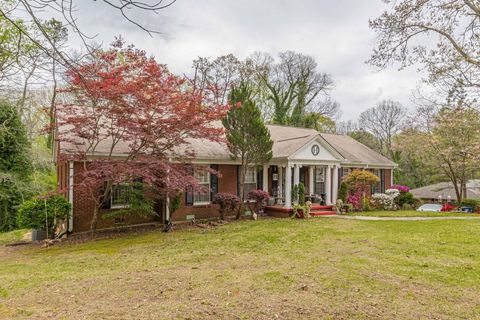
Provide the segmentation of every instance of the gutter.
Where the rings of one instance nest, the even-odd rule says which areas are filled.
[[[69,174],[68,195],[68,200],[71,205],[70,214],[68,224],[68,231],[70,234],[73,230],[73,194],[74,188],[73,190],[74,176],[74,163],[73,161],[69,161]]]

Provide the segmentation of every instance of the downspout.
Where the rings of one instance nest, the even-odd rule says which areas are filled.
[[[73,204],[74,197],[73,193],[74,191],[73,187],[74,181],[74,163],[73,161],[69,161],[69,181],[68,198],[69,202],[71,205],[70,214],[68,224],[68,231],[70,234],[73,230],[73,208],[74,202]]]

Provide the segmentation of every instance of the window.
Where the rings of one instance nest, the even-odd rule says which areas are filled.
[[[112,209],[119,208],[127,208],[129,205],[128,200],[131,190],[131,186],[127,183],[123,183],[119,184],[113,185],[111,195],[111,207]]]
[[[194,192],[194,205],[205,204],[206,204],[210,202],[210,173],[206,171],[196,171],[195,170],[194,175],[196,179],[202,188],[202,190],[198,190]]]
[[[257,172],[255,167],[249,167],[251,168],[247,168],[245,176],[244,191],[244,200],[248,200],[248,193],[252,190],[258,189],[257,188]]]
[[[325,193],[325,179],[324,181],[325,173],[325,169],[322,167],[315,167],[315,178],[314,192],[315,194],[320,195]]]

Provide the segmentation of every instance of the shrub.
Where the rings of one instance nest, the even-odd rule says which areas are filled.
[[[369,171],[363,170],[355,169],[348,174],[344,179],[344,181],[351,190],[365,192],[370,189],[371,186],[379,182],[381,180],[376,175]]]
[[[400,192],[400,194],[398,198],[397,197],[398,205],[401,207],[406,204],[413,205],[414,203],[414,198],[412,193],[410,192]]]
[[[400,191],[402,193],[406,193],[410,191],[410,187],[403,185],[393,185],[389,188],[392,189],[396,189]]]
[[[298,202],[298,198],[299,194],[298,185],[294,184],[296,185],[293,185],[291,192],[291,196],[292,200],[293,203],[297,203]]]
[[[343,203],[346,203],[347,199],[348,191],[348,187],[346,183],[344,182],[343,181],[340,185],[340,187],[338,193],[338,199],[341,199]]]
[[[352,205],[354,210],[358,211],[362,210],[362,196],[361,192],[357,192],[353,194],[352,194],[347,197],[347,203],[351,204]]]
[[[18,209],[18,224],[20,228],[42,229],[48,231],[50,235],[53,235],[56,225],[57,219],[67,219],[70,213],[71,205],[63,196],[57,195],[51,195],[53,196],[41,197],[36,197],[24,202]]]
[[[298,200],[299,204],[303,206],[305,203],[305,186],[304,184],[300,182],[298,185]]]
[[[480,210],[480,201],[473,199],[465,199],[461,201],[461,206],[468,206],[472,207],[476,212],[479,208]]]
[[[213,200],[214,203],[219,205],[220,209],[219,208],[220,218],[222,220],[224,220],[224,216],[226,212],[233,212],[240,202],[240,198],[238,196],[228,193],[216,193]]]
[[[255,202],[253,206],[253,209],[255,213],[259,214],[260,210],[264,209],[265,204],[269,197],[269,196],[268,192],[261,190],[251,190],[247,195],[249,200],[254,200]]]
[[[375,207],[380,208],[384,210],[395,210],[396,208],[395,203],[395,199],[400,195],[400,191],[397,189],[388,189],[383,193],[377,193],[373,195],[372,196],[372,202],[374,203]]]

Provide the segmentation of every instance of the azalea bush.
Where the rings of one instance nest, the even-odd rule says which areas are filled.
[[[219,205],[220,219],[224,220],[226,211],[227,212],[232,212],[236,209],[240,202],[240,198],[238,196],[228,193],[217,193],[214,197],[213,201],[214,203]]]
[[[392,189],[396,189],[400,191],[402,193],[406,193],[410,191],[410,187],[403,185],[393,185],[389,188]]]
[[[372,201],[375,206],[384,210],[395,210],[396,208],[395,199],[400,195],[400,191],[397,189],[388,189],[383,193],[375,193],[372,197]]]
[[[354,210],[358,211],[362,210],[363,205],[362,202],[362,196],[361,192],[357,192],[353,194],[352,194],[347,197],[347,203],[352,205]]]
[[[254,189],[256,190],[251,190],[247,195],[249,200],[251,200],[255,201],[252,206],[254,211],[254,212],[258,214],[264,207],[269,197],[269,193],[263,190],[258,190]]]
[[[396,200],[397,203],[400,208],[413,206],[415,204],[415,200],[412,193],[410,191],[409,193],[410,189],[408,186],[402,185],[392,185],[390,189],[395,189],[399,191],[399,194]]]

